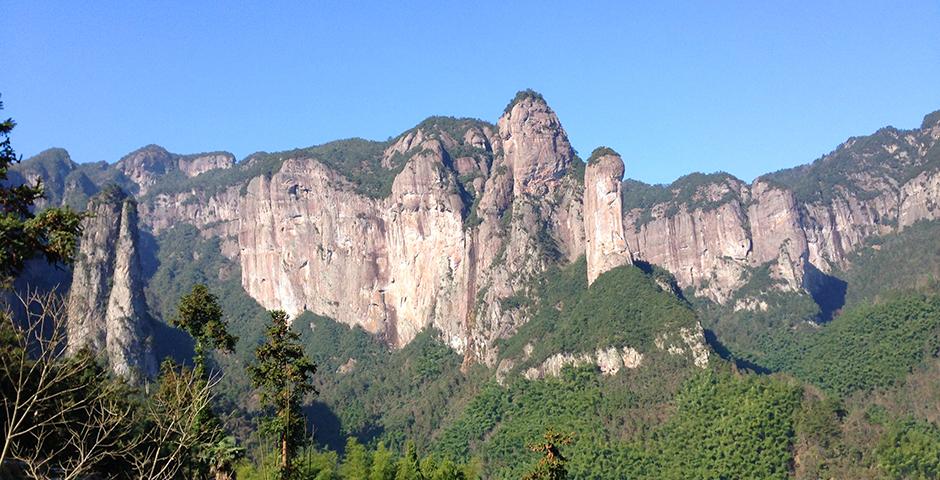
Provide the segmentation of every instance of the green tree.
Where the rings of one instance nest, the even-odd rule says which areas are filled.
[[[282,480],[292,478],[291,469],[292,460],[297,449],[305,440],[305,419],[301,410],[301,403],[305,395],[310,393],[317,394],[312,382],[316,369],[315,364],[305,356],[298,334],[290,329],[288,322],[288,315],[282,311],[270,311],[272,322],[266,332],[267,341],[255,350],[256,363],[247,366],[248,372],[254,386],[260,390],[260,396],[263,406],[273,411],[273,415],[263,421],[263,430],[277,437],[280,448],[280,458],[279,475]]]
[[[236,462],[244,456],[244,448],[238,445],[235,436],[228,435],[222,438],[204,450],[206,457],[203,461],[209,464],[209,473],[217,480],[229,480],[233,478],[233,474]]]
[[[223,311],[216,296],[209,291],[205,284],[196,284],[190,293],[180,299],[176,316],[172,318],[172,324],[182,329],[191,335],[195,341],[194,350],[194,367],[193,374],[199,383],[204,383],[207,377],[205,355],[207,347],[229,352],[233,352],[237,338],[227,332],[227,323],[223,318]],[[230,466],[237,457],[231,457],[239,452],[239,446],[225,443],[228,437],[221,422],[210,407],[200,412],[196,428],[200,430],[199,438],[206,440],[196,446],[193,466],[204,476],[213,472],[219,477],[224,477],[230,470]]]
[[[350,437],[347,441],[345,451],[345,455],[342,463],[339,468],[341,478],[352,480],[366,480],[369,476],[369,464],[370,462],[369,455],[365,447],[357,441],[355,437]]]
[[[372,462],[371,469],[368,480],[394,480],[395,476],[395,465],[392,452],[387,449],[384,443],[379,443],[372,457]]]
[[[916,421],[910,418],[901,421],[894,425],[882,439],[876,449],[875,453],[878,459],[878,466],[892,479],[902,479],[923,480],[940,478],[940,429],[931,424]]]
[[[179,304],[177,314],[172,320],[173,325],[182,329],[191,335],[195,341],[194,371],[199,376],[205,376],[205,349],[210,348],[232,353],[238,338],[228,333],[227,328],[227,323],[223,318],[223,311],[219,303],[218,297],[210,292],[205,284],[196,284],[190,293],[182,297]]]
[[[543,456],[531,471],[523,477],[523,480],[563,480],[568,478],[566,467],[567,459],[560,453],[560,446],[572,444],[572,434],[563,434],[550,430],[544,434],[544,441],[542,442],[529,445],[529,449],[534,452],[541,453]]]
[[[406,445],[404,454],[397,463],[397,472],[395,478],[397,480],[423,480],[418,457],[416,447],[413,441],[409,440]]]
[[[67,208],[49,208],[37,214],[32,213],[33,202],[43,197],[43,188],[39,180],[33,185],[8,186],[8,172],[12,165],[20,161],[13,148],[9,136],[16,124],[13,120],[8,118],[0,123],[0,288],[11,286],[14,278],[23,268],[27,260],[37,256],[42,256],[50,263],[60,262],[67,263],[71,261],[81,232],[82,215]],[[4,107],[0,101],[0,111]]]

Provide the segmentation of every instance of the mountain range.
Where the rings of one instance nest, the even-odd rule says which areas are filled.
[[[369,331],[395,347],[404,346],[428,325],[438,329],[447,343],[470,360],[493,364],[498,356],[493,345],[528,321],[528,311],[507,305],[506,299],[531,294],[531,281],[551,264],[568,264],[585,254],[589,284],[610,268],[639,261],[663,267],[695,295],[739,309],[767,309],[759,294],[740,295],[757,270],[768,267],[772,282],[763,289],[810,293],[829,308],[842,300],[828,297],[839,280],[831,277],[868,238],[899,232],[919,221],[940,218],[940,145],[940,111],[926,116],[920,129],[902,131],[888,126],[869,136],[854,137],[811,164],[763,175],[749,184],[725,173],[686,175],[670,185],[648,185],[623,178],[625,168],[620,154],[601,147],[585,162],[574,152],[559,119],[539,94],[525,90],[513,100],[495,125],[480,120],[433,117],[386,142],[351,139],[286,152],[254,154],[239,162],[226,151],[179,156],[153,144],[134,151],[115,163],[77,164],[61,149],[49,149],[15,167],[22,181],[43,180],[49,205],[65,204],[83,210],[89,198],[108,185],[115,184],[137,198],[141,226],[156,235],[182,223],[195,226],[203,236],[220,238],[220,253],[240,266],[242,287],[262,306],[296,315],[307,310]]]

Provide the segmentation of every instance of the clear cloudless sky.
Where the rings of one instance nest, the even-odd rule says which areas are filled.
[[[868,134],[887,124],[906,129],[919,126],[924,115],[940,108],[940,1],[904,1],[577,2],[533,1],[467,2],[443,1],[368,2],[74,1],[0,0],[0,91],[7,115],[19,122],[12,136],[14,148],[26,157],[52,146],[67,148],[76,162],[113,161],[144,144],[157,143],[178,154],[227,149],[241,158],[255,151],[279,151],[353,136],[383,140],[404,131],[430,115],[470,116],[495,122],[517,90],[531,87],[541,92],[559,116],[575,148],[585,157],[598,145],[608,145],[623,154],[629,177],[658,184],[693,171],[728,171],[748,181],[762,173],[812,161],[851,136]]]

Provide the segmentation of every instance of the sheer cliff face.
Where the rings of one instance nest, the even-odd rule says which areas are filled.
[[[697,293],[723,303],[747,281],[749,269],[769,263],[772,276],[781,282],[776,287],[792,291],[815,288],[816,272],[828,273],[845,266],[850,254],[868,238],[901,230],[920,220],[940,219],[940,124],[935,114],[928,117],[920,129],[905,131],[886,128],[868,137],[853,138],[813,164],[761,177],[750,186],[731,178],[697,185],[691,201],[680,200],[681,193],[673,188],[672,199],[644,208],[626,209],[624,220],[628,244],[638,258],[669,268],[682,287],[696,287]]]
[[[87,209],[93,214],[83,221],[84,230],[74,268],[68,304],[68,348],[73,353],[85,347],[105,354],[114,373],[132,380],[156,374],[156,366],[149,340],[149,327],[137,249],[138,237],[136,203],[117,191],[105,191],[91,200]]]
[[[222,254],[240,263],[243,287],[264,307],[296,314],[306,310],[366,329],[398,347],[430,325],[470,361],[496,362],[495,340],[512,335],[530,314],[510,299],[531,294],[532,280],[553,265],[563,265],[586,255],[588,283],[616,266],[642,261],[667,268],[681,285],[715,301],[751,309],[760,302],[743,302],[735,296],[759,268],[766,268],[776,282],[770,288],[787,291],[814,290],[821,274],[845,267],[850,254],[870,237],[897,231],[921,220],[940,219],[940,112],[928,116],[919,130],[885,128],[870,136],[851,139],[811,165],[769,174],[749,184],[725,174],[691,175],[664,187],[621,181],[625,169],[622,158],[605,148],[585,166],[575,155],[557,116],[537,94],[522,94],[494,125],[474,120],[432,117],[394,140],[331,151],[331,144],[279,154],[254,156],[236,166],[230,153],[178,155],[152,145],[131,153],[113,166],[74,164],[63,151],[51,150],[14,168],[22,178],[48,178],[57,203],[71,192],[91,192],[105,179],[115,178],[140,195],[141,224],[156,234],[181,223],[193,224],[206,236],[220,237]],[[76,278],[74,308],[95,314],[76,315],[75,332],[83,343],[105,348],[110,331],[121,329],[97,318],[133,318],[136,314],[134,288],[111,287],[108,278],[134,283],[134,265],[117,265],[114,249],[134,249],[133,242],[119,242],[124,226],[135,228],[116,207],[98,201],[91,206],[104,212],[90,221]],[[213,175],[211,171],[234,168],[234,172]]]
[[[420,331],[431,324],[440,330],[450,345],[480,360],[490,355],[493,341],[525,320],[519,312],[502,311],[499,300],[524,290],[528,280],[557,258],[575,258],[584,252],[581,188],[577,180],[566,175],[574,155],[557,118],[543,101],[529,98],[517,103],[499,122],[498,131],[476,125],[459,132],[414,131],[402,136],[387,148],[382,163],[390,166],[395,155],[405,155],[408,160],[395,178],[388,198],[375,199],[356,194],[346,180],[314,158],[289,158],[275,175],[252,179],[239,203],[238,245],[245,289],[266,308],[281,308],[295,314],[306,309],[351,324],[357,324],[399,346],[406,344]],[[472,190],[477,201],[470,202],[460,191]],[[468,145],[481,155],[466,154]]]
[[[588,162],[585,173],[585,188],[584,197],[586,254],[588,283],[591,284],[600,274],[617,266],[633,263],[632,256],[627,246],[623,224],[622,197],[622,180],[624,173],[624,164],[619,155],[607,154]]]

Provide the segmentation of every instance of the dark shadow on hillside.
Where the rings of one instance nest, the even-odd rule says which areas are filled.
[[[180,364],[191,365],[194,354],[194,341],[187,333],[181,330],[154,319],[151,322],[152,330],[153,348],[158,364],[168,358]]]
[[[657,267],[647,261],[636,259],[634,261],[634,265],[650,278],[655,278],[655,274],[663,275],[667,275],[671,289],[671,293],[684,302],[689,303],[682,290],[678,285],[673,275],[672,275],[666,270],[660,267]]]
[[[748,360],[736,357],[731,350],[721,343],[714,331],[705,328],[704,333],[706,341],[720,358],[733,363],[739,370],[745,370],[760,374],[769,374],[773,371]]]
[[[150,232],[140,228],[138,238],[138,252],[141,269],[141,277],[146,283],[153,277],[159,266],[159,262],[157,255],[159,248],[155,236]]]
[[[166,359],[171,359],[177,363],[191,366],[194,353],[194,341],[189,334],[158,319],[151,313],[151,321],[153,348],[158,363],[162,363]],[[160,263],[157,257],[159,247],[155,237],[152,233],[140,228],[138,236],[138,252],[141,270],[141,276],[144,284],[148,284],[155,274]]]
[[[308,421],[312,426],[314,441],[317,445],[333,450],[342,455],[346,444],[346,437],[343,433],[341,422],[337,415],[333,412],[331,408],[322,402],[316,401],[313,404],[304,406],[303,411]],[[311,426],[308,425],[308,432]]]
[[[847,282],[821,271],[812,264],[807,262],[806,273],[806,286],[814,301],[820,307],[820,314],[817,322],[824,323],[833,319],[845,304],[845,300],[847,289]]]

